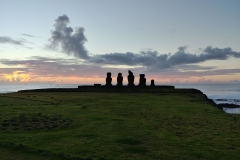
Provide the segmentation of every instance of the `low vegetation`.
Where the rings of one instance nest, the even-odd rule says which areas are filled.
[[[86,92],[34,92],[18,93],[0,94],[0,151],[1,159],[94,159],[98,160],[121,159],[232,159],[240,159],[240,115],[234,115],[228,114],[211,105],[204,95],[200,93],[185,92],[183,93],[179,90],[171,93],[164,92],[160,93],[122,93]]]

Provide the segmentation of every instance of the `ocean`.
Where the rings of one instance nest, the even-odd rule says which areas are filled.
[[[175,88],[194,88],[199,90],[206,94],[208,98],[213,100],[216,104],[223,103],[231,103],[233,104],[240,105],[240,84],[190,84],[177,84],[176,83]],[[1,85],[0,83],[0,93],[5,93],[16,92],[20,90],[32,89],[49,88],[77,88],[78,85],[76,84],[42,84],[32,85],[26,84],[28,85],[23,84],[19,85]],[[226,113],[236,114],[240,114],[240,108],[230,109],[232,108],[223,108]]]
[[[185,84],[183,85],[174,85],[176,89],[177,88],[194,88],[199,90],[203,92],[208,98],[213,100],[216,104],[223,103],[228,103],[233,104],[240,105],[240,84],[197,84],[191,85]],[[236,114],[240,114],[240,108],[223,108],[223,110],[227,113]]]

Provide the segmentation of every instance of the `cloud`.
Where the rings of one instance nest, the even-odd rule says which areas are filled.
[[[107,72],[112,72],[113,77],[116,77],[119,72],[123,73],[123,76],[126,77],[128,73],[126,68],[104,68],[100,65],[94,64],[89,65],[88,63],[83,63],[77,59],[71,59],[51,58],[35,56],[27,60],[19,60],[1,59],[0,64],[10,67],[0,68],[0,76],[7,73],[11,73],[15,71],[21,71],[30,74],[32,78],[43,77],[51,77],[55,78],[60,76],[65,77],[86,77],[90,78],[95,76],[105,78]],[[178,65],[180,66],[170,68],[156,72],[148,72],[146,77],[156,76],[157,74],[158,79],[165,78],[171,78],[196,77],[220,75],[232,75],[240,73],[240,69],[219,69],[215,67],[204,67],[196,65]],[[140,67],[131,69],[136,76],[142,73],[146,73],[145,68],[143,67]]]
[[[230,48],[222,48],[224,49],[217,48],[213,48],[210,46],[206,47],[202,52],[201,54],[197,55],[198,54],[193,54],[186,52],[186,48],[185,46],[183,47],[179,47],[179,51],[170,57],[169,56],[168,62],[173,65],[186,64],[204,62],[210,60],[225,60],[232,56],[232,57],[239,58],[240,58],[240,52],[231,51],[233,50]]]
[[[21,46],[26,46],[24,44],[26,41],[22,39],[23,40],[16,40],[10,37],[4,36],[6,37],[2,37],[1,35],[0,39],[0,43],[4,43],[16,45]]]
[[[82,64],[80,60],[74,59],[49,58],[45,57],[34,56],[29,58],[31,59],[27,60],[18,60],[2,59],[0,60],[0,64],[2,64],[10,67],[0,68],[0,76],[7,73],[11,73],[15,71],[22,71],[31,74],[33,78],[42,77],[50,77],[54,78],[59,77],[91,77],[95,76],[100,77],[105,77],[106,73],[110,71],[110,69],[108,68],[102,68],[102,67],[98,65],[94,65]],[[126,74],[127,73],[127,69],[114,69],[115,72],[116,70],[116,74],[121,71],[122,71],[126,70]],[[112,68],[111,71],[113,71]]]
[[[173,54],[160,54],[156,51],[143,51],[137,54],[135,53],[130,52],[124,53],[112,53],[92,56],[89,60],[89,62],[101,64],[122,65],[136,66],[138,65],[146,67],[146,69],[150,71],[151,70],[155,71],[163,69],[169,68],[180,65],[193,64],[194,64],[211,60],[225,60],[229,58],[230,57],[240,58],[240,52],[233,51],[230,47],[221,49],[209,46],[204,49],[201,54],[196,54],[190,53],[186,51],[187,46],[183,46],[178,48],[178,51]]]
[[[186,71],[196,71],[211,70],[215,70],[219,68],[215,66],[203,66],[192,64],[187,64],[185,65],[176,66],[181,70]]]
[[[32,35],[27,34],[21,34],[21,35],[29,37],[37,37]]]
[[[64,53],[69,55],[73,55],[76,57],[78,57],[84,59],[88,59],[89,57],[88,52],[85,47],[84,45],[87,40],[84,34],[84,29],[83,27],[79,27],[75,29],[75,31],[70,27],[67,26],[67,25],[70,21],[66,14],[62,16],[59,16],[55,21],[54,28],[55,26],[54,30],[51,31],[51,37],[49,40],[50,44],[46,45],[46,48],[58,51],[60,48],[60,51]]]
[[[63,52],[66,54],[74,56],[85,61],[85,63],[103,65],[118,65],[137,66],[141,66],[145,68],[149,72],[154,72],[169,68],[176,66],[183,65],[195,64],[211,60],[225,60],[231,57],[240,58],[240,52],[233,51],[230,47],[226,48],[214,48],[209,46],[204,49],[200,50],[200,54],[189,53],[186,46],[180,46],[176,52],[172,54],[171,53],[165,54],[161,54],[156,51],[150,50],[141,51],[140,53],[135,53],[131,52],[121,53],[116,52],[112,53],[101,54],[95,55],[90,55],[84,45],[87,40],[84,34],[84,28],[80,27],[75,29],[75,31],[70,27],[67,26],[70,21],[67,15],[63,15],[58,17],[55,21],[54,25],[55,29],[51,31],[51,37],[49,40],[50,44],[47,45],[47,48]]]
[[[33,49],[30,47],[28,47],[24,44],[28,43],[32,44],[34,43],[29,42],[26,40],[22,38],[18,40],[16,40],[10,37],[4,36],[5,37],[0,36],[0,43],[7,44],[8,44],[24,47],[29,49]]]

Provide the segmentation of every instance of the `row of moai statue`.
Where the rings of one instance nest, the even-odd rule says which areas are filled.
[[[134,80],[135,78],[132,72],[130,70],[128,71],[129,75],[127,76],[128,82],[128,86],[135,86],[134,84]],[[140,74],[139,85],[137,86],[146,86],[146,81],[145,74]],[[112,83],[111,72],[108,72],[107,75],[106,82],[106,86],[112,86]],[[117,86],[123,86],[123,80],[122,73],[118,73],[117,82]],[[154,81],[155,80],[151,80],[151,86],[155,86]]]

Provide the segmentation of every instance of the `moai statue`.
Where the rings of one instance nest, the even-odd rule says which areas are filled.
[[[154,81],[152,78],[151,83],[151,87],[154,87],[155,86]]]
[[[123,83],[123,80],[122,73],[118,73],[117,82],[117,86],[123,86],[122,81]]]
[[[139,85],[140,86],[146,86],[146,81],[145,74],[140,74]]]
[[[129,69],[128,73],[129,71],[128,80],[128,86],[134,86],[134,75],[133,74]]]
[[[112,86],[111,82],[112,84],[111,72],[108,72],[107,75],[106,82],[106,86]]]

